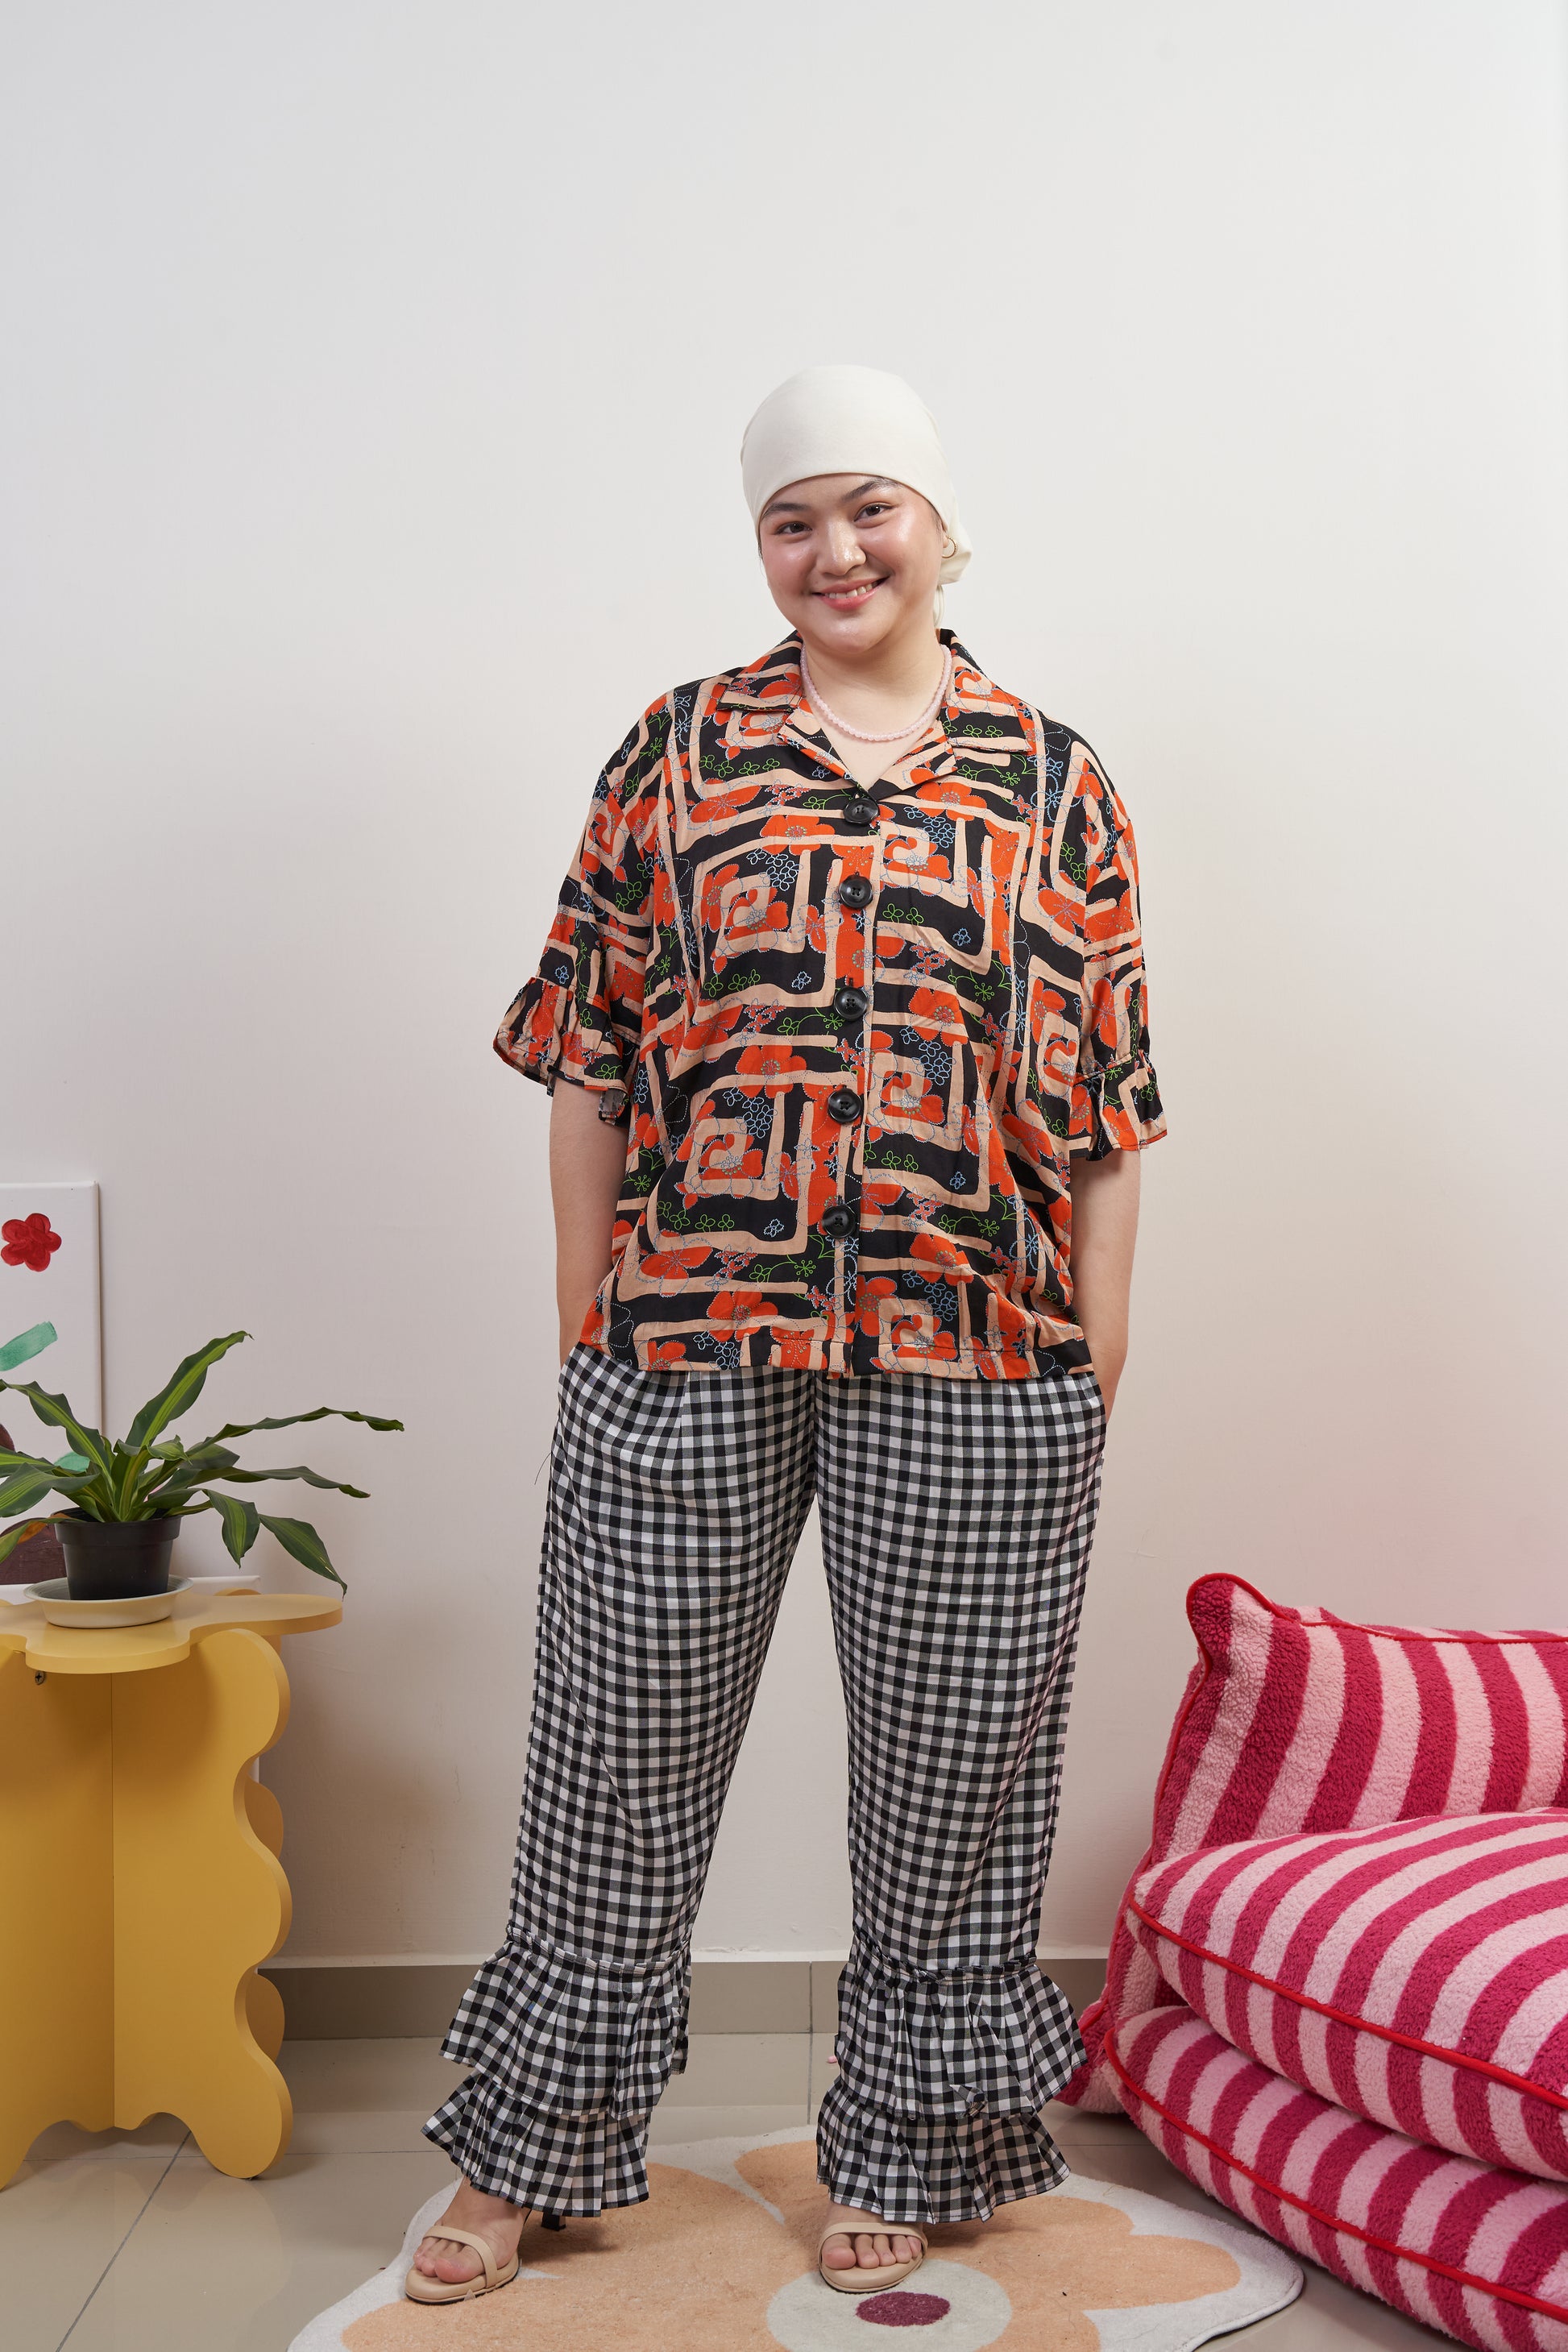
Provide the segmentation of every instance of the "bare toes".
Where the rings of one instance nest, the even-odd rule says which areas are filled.
[[[481,2265],[473,2258],[458,2250],[448,2251],[447,2241],[425,2241],[416,2252],[415,2259],[416,2267],[424,2275],[446,2284],[462,2283],[478,2274]]]

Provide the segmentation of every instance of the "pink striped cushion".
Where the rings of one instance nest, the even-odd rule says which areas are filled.
[[[1282,1608],[1237,1578],[1217,1574],[1196,1580],[1186,1601],[1200,1651],[1172,1733],[1155,1801],[1152,1843],[1134,1876],[1172,1857],[1244,1839],[1376,1826],[1406,1819],[1568,1805],[1568,1631],[1489,1633],[1352,1624],[1323,1611]],[[1069,2103],[1109,2112],[1118,2105],[1113,2078],[1099,2055],[1106,2019],[1140,2012],[1167,1997],[1162,1977],[1120,1918],[1112,1939],[1106,1996],[1081,2021],[1089,2059],[1063,2094]]]
[[[1188,1594],[1188,1615],[1202,1651],[1156,1800],[1152,1860],[1248,1837],[1370,1826],[1430,1815],[1507,1811],[1568,1803],[1568,1631],[1481,1632],[1352,1624],[1323,1611],[1280,1608],[1234,1577],[1201,1578]]]
[[[1118,2022],[1106,2045],[1129,2113],[1152,2141],[1195,2184],[1276,2239],[1416,2320],[1485,2352],[1568,2352],[1568,2189],[1428,2149],[1384,2126],[1359,2120],[1240,2054],[1183,2004]]]
[[[1137,1881],[1129,1905],[1138,1935],[1173,1991],[1239,2051],[1344,2108],[1432,2146],[1547,2178],[1568,2180],[1568,1812],[1438,1817],[1373,1830],[1234,1843],[1170,1862]]]

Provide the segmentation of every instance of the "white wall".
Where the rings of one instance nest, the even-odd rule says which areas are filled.
[[[1173,1132],[1149,1160],[1134,1360],[1116,1417],[1047,1938],[1102,1947],[1190,1652],[1180,1597],[1194,1572],[1229,1566],[1282,1598],[1398,1620],[1563,1622],[1563,914],[1564,875],[1564,17],[1548,0],[1033,0],[959,9],[905,0],[524,9],[503,0],[273,0],[251,6],[64,1],[11,19],[0,151],[10,247],[0,423],[5,551],[0,1177],[103,1183],[108,1410],[121,1420],[184,1349],[237,1322],[257,1335],[214,1386],[219,1415],[339,1402],[403,1413],[405,1438],[314,1432],[306,1456],[374,1490],[321,1513],[353,1588],[344,1627],[293,1644],[294,1722],[266,1771],[285,1802],[299,1956],[479,1953],[500,1936],[523,1748],[532,1594],[555,1370],[542,1096],[489,1056],[493,1025],[536,958],[597,766],[646,701],[672,680],[755,654],[781,633],[750,551],[734,451],[754,401],[807,359],[851,356],[906,372],[942,418],[977,557],[949,610],[984,663],[1092,740],[1131,804],[1143,856],[1155,1045]],[[795,1579],[699,1927],[700,1948],[828,1952],[847,1941],[840,1719],[815,1550]]]

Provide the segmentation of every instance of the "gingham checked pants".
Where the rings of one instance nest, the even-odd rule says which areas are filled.
[[[839,1992],[838,2072],[818,2116],[818,2174],[837,2200],[904,2224],[962,2221],[1058,2185],[1068,2169],[1038,2116],[1084,2054],[1070,2008],[1034,1956],[1054,1827],[1071,1667],[1099,1492],[1105,1411],[1092,1377],[1053,1372],[1020,1381],[766,1369],[642,1370],[579,1342],[561,1373],[542,1552],[530,1751],[506,1944],[472,1979],[443,2047],[473,2072],[424,2127],[478,2188],[545,2212],[583,2215],[644,2200],[649,2112],[685,2058],[690,1936],[721,1814],[791,1561],[815,1494],[848,1718],[853,1943]]]

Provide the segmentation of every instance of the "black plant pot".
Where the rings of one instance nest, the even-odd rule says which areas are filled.
[[[169,1586],[171,1551],[182,1522],[168,1516],[133,1523],[98,1523],[72,1511],[58,1516],[53,1523],[65,1560],[69,1596],[73,1600],[121,1600],[167,1592]]]

